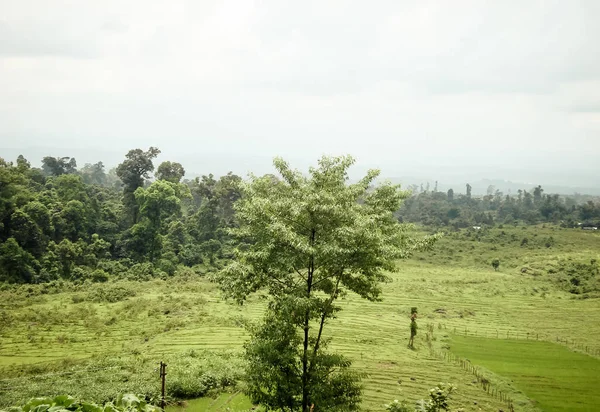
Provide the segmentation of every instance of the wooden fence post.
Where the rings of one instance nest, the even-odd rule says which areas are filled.
[[[164,411],[166,406],[165,395],[166,374],[166,366],[168,365],[161,361],[160,364],[161,389],[161,407]]]

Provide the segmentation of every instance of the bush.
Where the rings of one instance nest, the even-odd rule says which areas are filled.
[[[132,394],[125,394],[120,396],[113,402],[108,402],[103,407],[93,403],[78,401],[71,397],[66,395],[60,395],[53,398],[36,398],[31,400],[21,407],[11,408],[13,412],[28,412],[32,411],[41,412],[49,411],[92,412],[102,412],[106,411],[111,412],[158,412],[160,409],[147,403],[145,399],[136,396]]]
[[[418,401],[414,409],[409,408],[407,402],[395,400],[393,403],[385,405],[387,412],[432,412],[451,411],[449,402],[451,398],[451,394],[457,389],[453,385],[440,383],[437,387],[430,389],[428,401],[422,399]],[[463,411],[462,409],[458,409],[457,412]]]
[[[96,286],[89,292],[88,292],[86,300],[99,303],[102,302],[113,303],[125,300],[136,295],[136,291],[132,288],[121,284],[117,284],[113,283],[113,284],[100,285]]]
[[[97,268],[106,272],[114,276],[119,276],[127,272],[127,266],[123,262],[114,260],[102,260],[98,262]]]
[[[563,289],[568,291],[573,294],[583,294],[593,292],[600,292],[600,268],[597,263],[593,258],[590,263],[582,262],[576,262],[569,260],[563,260],[559,261],[557,267],[550,268],[547,273],[557,273],[556,281],[561,285]]]
[[[203,263],[203,256],[202,249],[199,245],[193,244],[186,244],[183,248],[179,255],[180,262],[188,266],[192,266]]]
[[[407,401],[403,401],[399,402],[396,398],[396,400],[390,404],[386,404],[385,407],[386,407],[386,411],[391,412],[412,412],[413,410],[409,407]]]
[[[168,389],[171,397],[187,399],[204,396],[211,391],[226,389],[224,388],[235,386],[242,377],[243,373],[242,361],[238,358],[234,356],[226,354],[218,355],[206,352],[197,352],[193,350],[179,356],[171,362],[170,382]]]
[[[109,279],[109,274],[103,270],[101,269],[97,269],[92,272],[91,276],[91,280],[94,282],[107,282]]]
[[[173,276],[177,268],[176,269],[176,264],[172,261],[168,259],[161,259],[157,262],[156,267],[157,269],[165,273],[169,276]]]
[[[145,263],[139,263],[132,266],[127,272],[127,278],[140,281],[150,280],[155,274],[153,265],[147,262]]]

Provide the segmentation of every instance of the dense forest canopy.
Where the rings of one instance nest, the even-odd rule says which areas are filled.
[[[159,152],[155,147],[145,151],[139,149],[131,150],[120,165],[107,173],[102,162],[87,164],[79,170],[75,159],[66,157],[58,158],[44,157],[41,168],[36,168],[20,155],[15,163],[0,160],[0,281],[17,282],[43,282],[61,278],[75,280],[90,279],[100,281],[127,273],[142,278],[164,274],[173,274],[178,264],[192,266],[205,262],[212,264],[230,252],[229,240],[225,229],[233,224],[233,203],[240,197],[236,185],[242,178],[232,174],[216,178],[212,175],[181,182],[185,172],[180,164],[166,161],[157,167],[156,179],[150,180],[154,167],[153,160]]]
[[[103,163],[87,164],[79,169],[75,158],[44,156],[39,169],[21,155],[14,163],[0,158],[0,281],[19,283],[36,283],[58,279],[104,281],[113,276],[127,276],[140,279],[173,274],[180,265],[193,267],[199,272],[220,268],[222,260],[231,258],[235,242],[230,236],[228,229],[236,226],[234,203],[242,196],[238,186],[242,178],[231,173],[217,178],[211,174],[186,181],[184,167],[176,162],[163,162],[155,169],[154,160],[161,151],[151,146],[148,150],[136,149],[129,151],[122,163],[107,172]],[[550,222],[568,227],[600,225],[600,202],[596,199],[546,194],[541,186],[509,195],[490,187],[486,196],[473,197],[468,184],[465,195],[455,195],[452,189],[445,192],[414,187],[411,195],[396,213],[399,220],[437,227],[458,228],[480,225]]]

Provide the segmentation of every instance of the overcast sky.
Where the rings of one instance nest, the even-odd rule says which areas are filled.
[[[0,148],[52,147],[65,156],[63,149],[89,153],[88,162],[109,151],[123,156],[128,149],[153,145],[163,150],[163,157],[182,161],[188,170],[206,174],[211,167],[243,168],[263,164],[266,172],[274,155],[284,156],[303,168],[322,154],[353,154],[362,166],[379,166],[387,176],[428,175],[441,180],[463,174],[494,178],[596,181],[600,167],[600,1],[481,1],[400,1],[304,1],[47,0],[0,0]]]

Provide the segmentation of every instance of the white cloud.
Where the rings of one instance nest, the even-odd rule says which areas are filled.
[[[466,169],[492,166],[501,171],[512,168],[514,153],[531,153],[550,160],[534,165],[541,171],[553,168],[558,158],[564,167],[577,166],[582,157],[600,153],[598,117],[600,110],[600,51],[596,43],[600,35],[600,4],[592,0],[575,2],[387,1],[377,2],[185,1],[149,0],[85,2],[79,1],[54,1],[51,8],[45,0],[0,1],[0,146],[36,145],[75,146],[110,146],[120,150],[154,144],[171,153],[226,152],[311,159],[323,152],[352,154],[401,174],[409,168],[445,167],[455,161]]]

